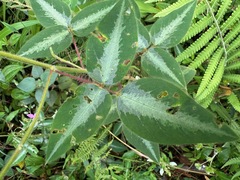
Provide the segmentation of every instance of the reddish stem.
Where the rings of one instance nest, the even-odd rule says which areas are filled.
[[[77,82],[87,83],[91,83],[93,82],[87,79],[83,79],[85,78],[75,76],[67,73],[65,72],[59,71],[55,71],[61,75],[67,76],[73,79],[79,81]]]
[[[73,42],[74,46],[78,59],[80,63],[80,65],[83,69],[84,67],[84,65],[81,57],[81,53],[79,51],[77,46],[76,41],[73,36],[72,40],[73,38]]]

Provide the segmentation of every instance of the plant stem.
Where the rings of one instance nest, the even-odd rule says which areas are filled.
[[[79,51],[77,46],[76,41],[74,38],[75,37],[72,38],[75,50],[78,58],[80,62],[80,66],[83,68],[84,68],[84,65]]]
[[[44,68],[47,69],[52,69],[54,71],[61,71],[75,73],[87,73],[87,70],[79,67],[80,68],[74,68],[59,66],[55,66],[45,63],[41,62],[31,59],[24,57],[23,57],[6,52],[2,51],[0,51],[0,56],[4,57],[10,60],[16,61],[24,63],[31,65],[39,66]]]
[[[226,45],[223,37],[223,34],[219,25],[218,21],[215,17],[214,12],[213,14],[213,10],[211,6],[208,1],[209,0],[205,0],[206,3],[208,7],[210,13],[213,19],[217,29],[219,35],[219,39],[221,40],[221,42],[224,52],[225,56],[224,58],[225,64],[226,66],[228,56],[227,51]]]
[[[41,111],[44,105],[45,99],[46,99],[46,95],[48,90],[48,86],[49,86],[52,74],[54,69],[50,69],[50,73],[49,73],[45,88],[44,89],[42,97],[38,108],[35,116],[28,128],[26,132],[21,140],[21,141],[12,155],[5,166],[2,169],[0,173],[0,179],[3,179],[5,175],[9,169],[12,165],[12,164],[15,160],[23,148],[25,143],[26,142],[33,131],[34,128],[39,118],[40,114]]]
[[[82,69],[82,68],[74,64],[73,63],[66,60],[60,57],[55,54],[54,53],[51,47],[50,46],[50,51],[52,56],[61,62],[65,63],[77,68]]]
[[[6,22],[6,2],[3,2],[2,7],[2,12],[3,22]]]
[[[126,143],[121,140],[121,139],[114,135],[111,131],[106,128],[107,127],[103,125],[104,128],[107,129],[108,132],[116,139],[124,145],[133,151],[141,157],[143,157],[147,159],[151,159],[150,158],[139,151],[135,149]]]

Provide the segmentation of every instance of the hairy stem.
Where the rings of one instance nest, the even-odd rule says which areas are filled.
[[[72,40],[73,38],[73,42],[74,46],[78,59],[80,61],[80,65],[83,69],[84,67],[84,65],[79,51],[77,46],[76,41],[73,36]]]
[[[58,56],[53,52],[52,48],[50,48],[51,55],[55,58],[61,62],[66,63],[64,64],[68,64],[72,66],[77,68],[82,69],[82,68],[74,64],[73,63],[66,60]]]
[[[0,51],[0,56],[4,57],[10,60],[16,61],[24,63],[31,65],[39,66],[44,68],[47,69],[52,69],[54,71],[61,71],[75,73],[87,73],[87,70],[79,67],[80,68],[74,68],[59,66],[55,66],[45,63],[41,62],[31,59],[24,57],[23,57],[6,52],[2,51]]]

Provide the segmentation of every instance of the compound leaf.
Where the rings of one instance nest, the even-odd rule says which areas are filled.
[[[128,84],[123,90],[121,95],[118,98],[118,110],[120,118],[126,127],[144,139],[162,144],[181,144],[204,143],[223,142],[235,140],[237,137],[235,133],[226,125],[222,125],[222,127],[218,127],[215,123],[213,114],[208,111],[199,105],[183,91],[177,86],[163,79],[157,78],[145,78]]]
[[[120,0],[114,7],[105,17],[101,22],[98,27],[99,31],[99,39],[94,37],[90,37],[87,43],[87,69],[91,78],[97,81],[106,85],[112,85],[120,81],[126,74],[129,68],[132,63],[136,51],[137,37],[137,28],[135,14],[133,8],[127,0]]]
[[[97,86],[92,84],[88,84],[79,87],[76,92],[76,96],[67,100],[59,109],[53,122],[52,127],[53,132],[50,136],[49,143],[47,149],[47,162],[52,161],[58,158],[71,148],[71,144],[78,143],[86,139],[95,133],[99,128],[102,124],[110,109],[112,100],[110,94],[105,90]]]

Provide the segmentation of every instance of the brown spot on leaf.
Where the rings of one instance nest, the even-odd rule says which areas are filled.
[[[88,102],[86,103],[91,103],[92,101],[88,96],[84,96],[84,99]]]

